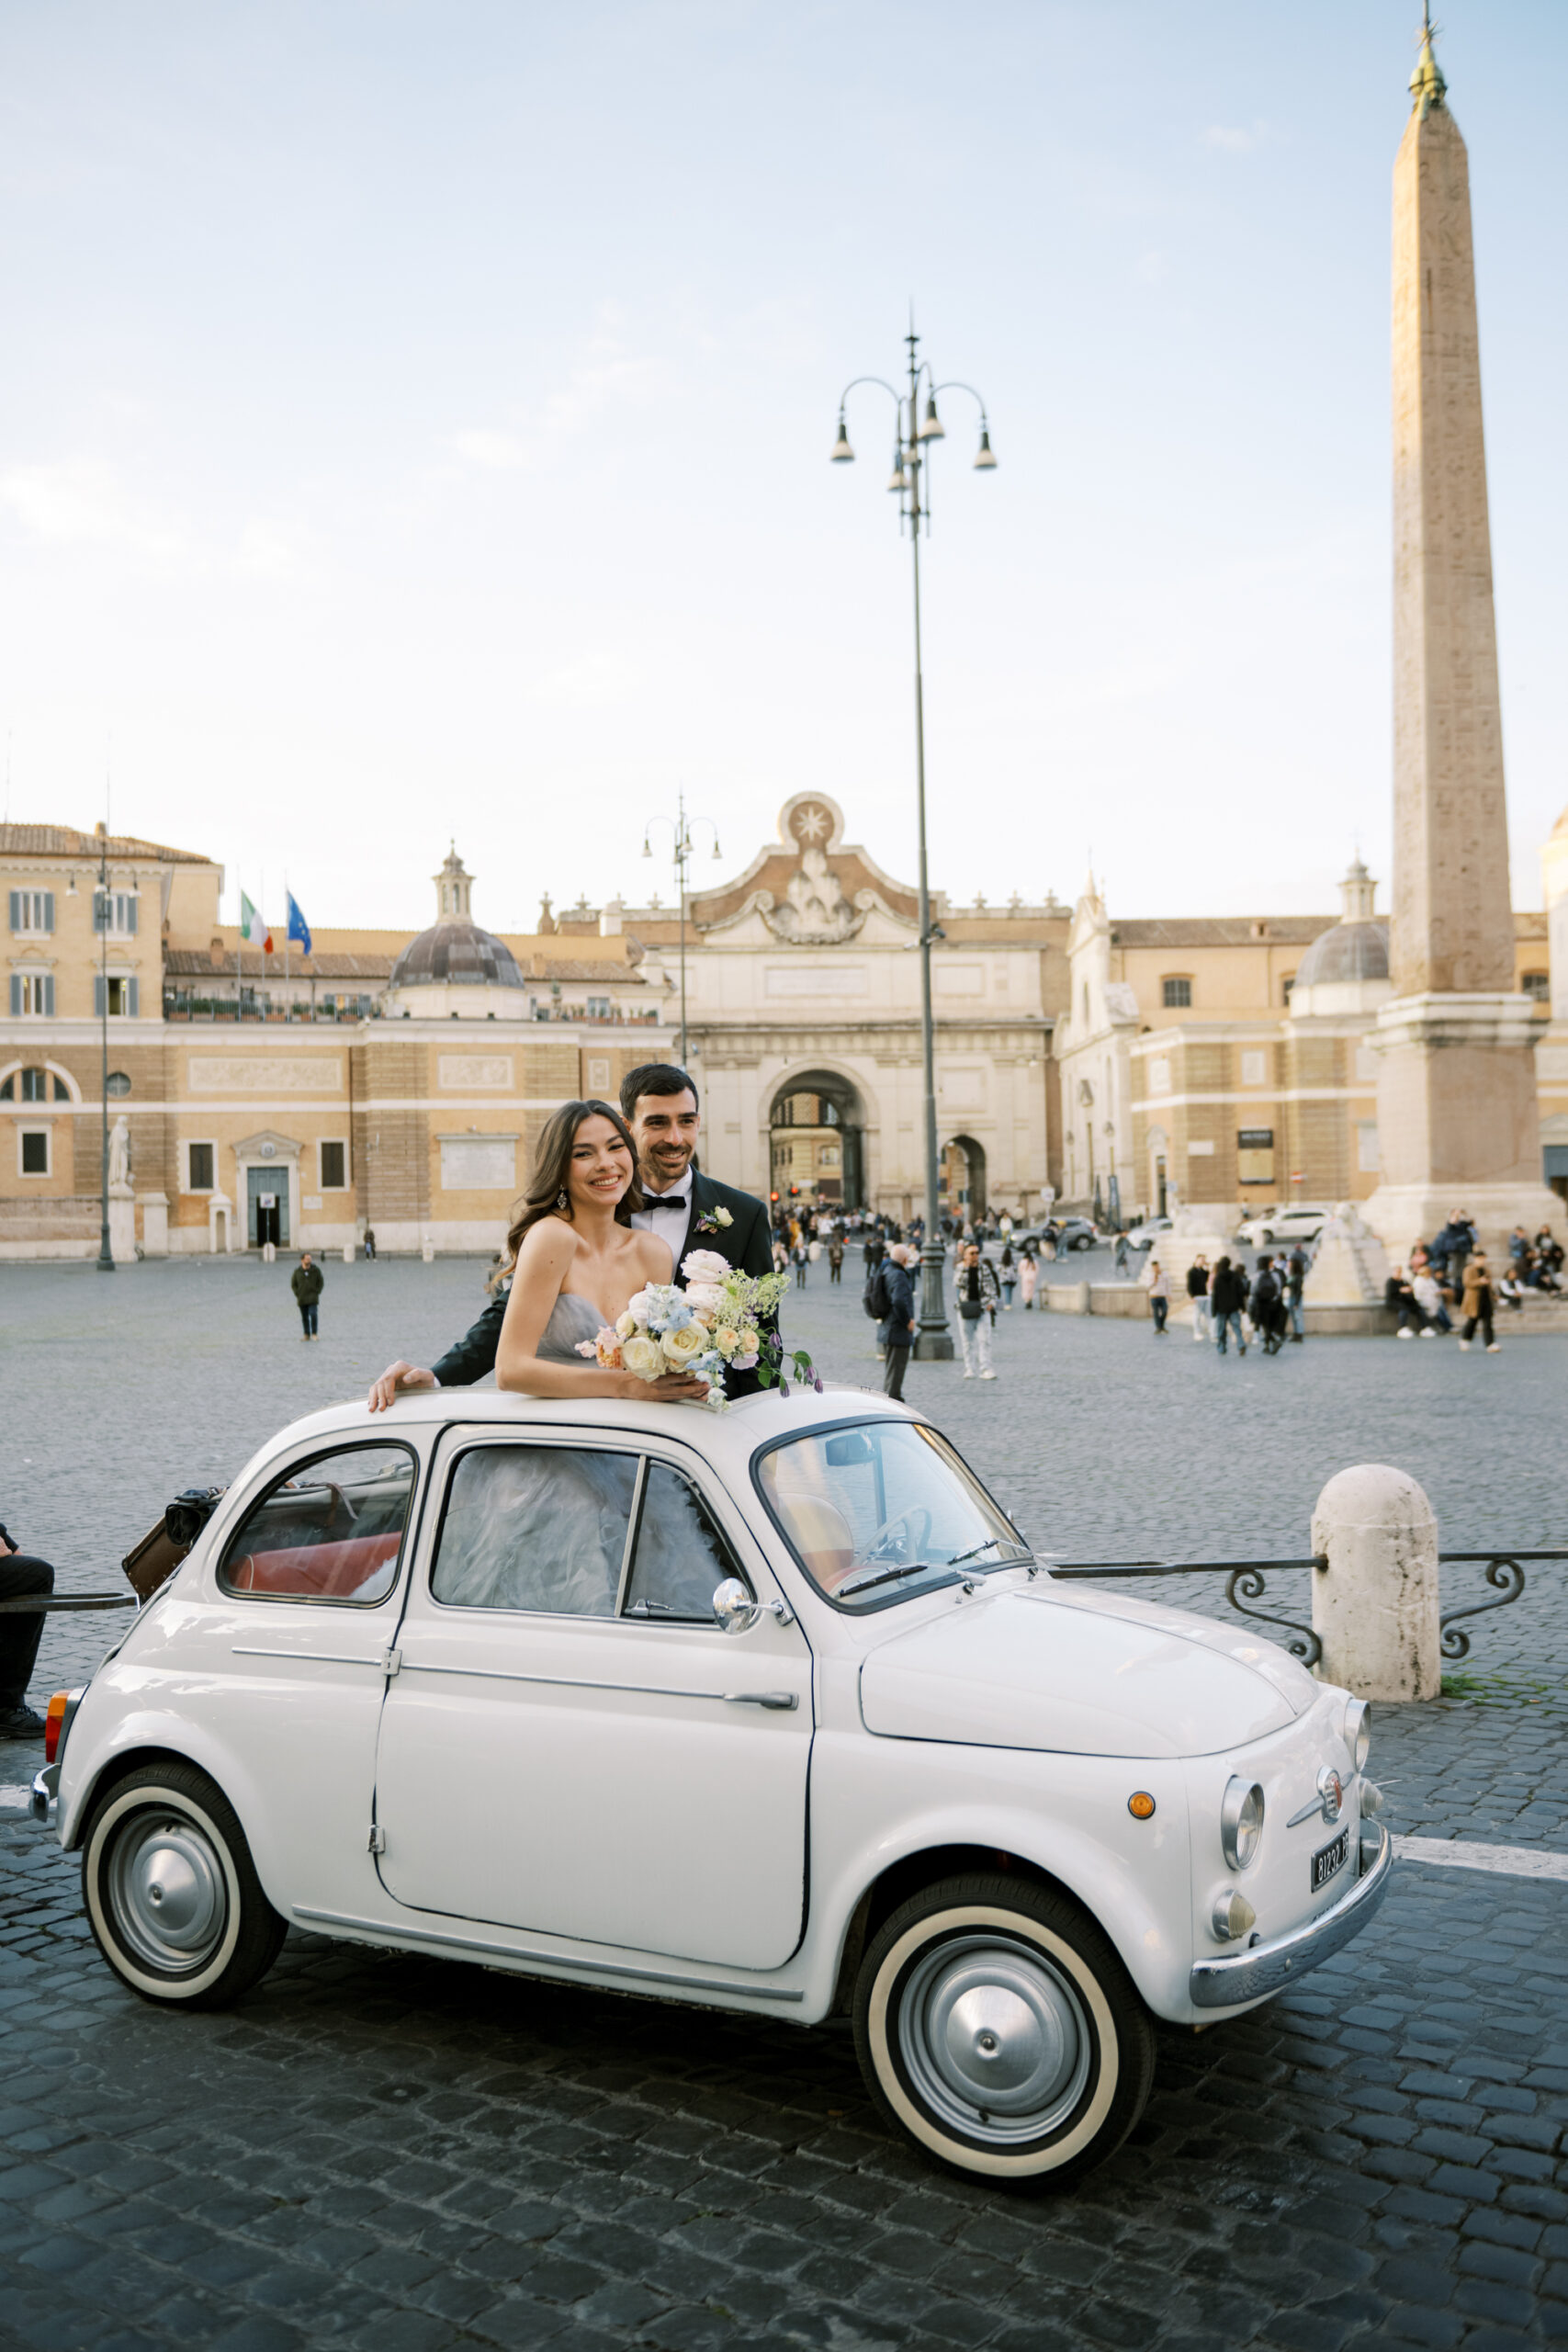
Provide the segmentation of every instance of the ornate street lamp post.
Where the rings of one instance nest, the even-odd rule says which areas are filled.
[[[95,910],[100,933],[101,1065],[101,1221],[100,1248],[96,1262],[97,1272],[110,1273],[116,1272],[111,1247],[109,1216],[109,1160],[107,1104],[108,1062],[107,1039],[108,999],[107,953],[109,921],[107,855],[107,826],[101,836],[99,884]]]
[[[654,818],[646,828],[642,855],[652,857],[650,833],[654,825],[669,825],[672,833],[672,859],[678,884],[680,913],[680,935],[681,1066],[685,1068],[688,1059],[686,953],[686,910],[688,868],[694,851],[693,826],[705,826],[714,833],[713,858],[719,859],[721,853],[716,826],[710,819],[700,817],[689,819],[684,811],[683,788],[678,795],[678,818]]]
[[[919,1317],[914,1351],[917,1360],[952,1360],[954,1346],[945,1313],[944,1280],[945,1251],[940,1227],[931,964],[932,941],[945,936],[931,918],[928,868],[919,541],[923,523],[929,537],[931,503],[929,487],[922,491],[925,446],[946,436],[936,408],[939,394],[960,389],[976,400],[980,413],[980,439],[974,467],[986,472],[996,468],[985,403],[974,388],[956,379],[938,385],[929,364],[919,357],[919,340],[912,325],[908,335],[908,389],[902,392],[880,378],[868,376],[851,380],[840,398],[837,437],[829,455],[833,463],[852,463],[854,454],[847,435],[845,405],[850,391],[867,382],[881,386],[894,401],[897,419],[892,473],[886,488],[900,498],[900,526],[908,524],[912,558],[919,932],[924,1107],[925,1202]],[[925,391],[924,413],[919,408],[922,386]]]

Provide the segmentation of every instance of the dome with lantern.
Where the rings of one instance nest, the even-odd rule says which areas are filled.
[[[1343,913],[1341,921],[1318,935],[1305,953],[1295,973],[1290,1005],[1292,1019],[1372,1012],[1391,998],[1388,922],[1373,914],[1376,884],[1358,856],[1341,882]]]
[[[401,950],[393,966],[384,1003],[389,1016],[525,1019],[527,1009],[524,978],[506,943],[471,921],[471,877],[453,845],[435,880],[439,919]]]

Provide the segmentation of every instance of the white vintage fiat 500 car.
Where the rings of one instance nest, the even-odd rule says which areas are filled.
[[[800,2022],[852,2012],[863,2074],[883,2116],[935,2158],[968,2175],[1064,2184],[1111,2153],[1139,2117],[1152,2080],[1155,2018],[1192,2027],[1252,2007],[1346,1944],[1386,1892],[1391,1849],[1364,1777],[1368,1710],[1248,1631],[1053,1577],[947,1441],[914,1411],[855,1389],[753,1396],[721,1417],[662,1404],[541,1402],[489,1391],[411,1394],[382,1419],[346,1405],[292,1425],[254,1459],[89,1685],[55,1705],[56,1757],[35,1783],[34,1812],[83,1854],[85,1905],[103,1955],[130,1986],[156,2002],[205,2007],[233,2000],[267,1971],[290,1924],[328,1936]]]

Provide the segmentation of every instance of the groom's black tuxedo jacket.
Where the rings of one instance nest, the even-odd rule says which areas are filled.
[[[684,1287],[681,1266],[687,1253],[696,1247],[712,1250],[746,1274],[757,1276],[773,1272],[767,1208],[757,1199],[694,1170],[691,1206],[685,1237],[675,1255],[674,1282]],[[493,1371],[507,1300],[504,1294],[492,1300],[468,1332],[431,1367],[442,1386],[473,1385]],[[759,1385],[753,1373],[732,1374],[727,1385],[732,1397],[755,1392]],[[704,1217],[719,1206],[727,1210],[732,1222],[715,1230],[695,1230]]]

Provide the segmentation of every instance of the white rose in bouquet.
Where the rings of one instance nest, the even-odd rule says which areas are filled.
[[[728,1360],[739,1351],[740,1344],[739,1333],[731,1327],[720,1327],[713,1333],[713,1344],[719,1353]]]
[[[622,1356],[625,1368],[639,1378],[649,1382],[661,1376],[666,1368],[662,1349],[658,1341],[645,1335],[629,1337],[623,1342]]]
[[[682,1261],[681,1271],[685,1278],[690,1297],[692,1284],[722,1284],[734,1270],[728,1260],[715,1250],[696,1250],[688,1253]]]
[[[660,1343],[667,1362],[673,1370],[683,1370],[696,1359],[707,1352],[710,1345],[709,1335],[704,1327],[694,1319],[680,1329],[664,1333]]]
[[[688,1283],[684,1295],[693,1311],[698,1315],[716,1313],[726,1304],[726,1292],[718,1283]]]
[[[636,1335],[638,1327],[637,1317],[628,1310],[620,1317],[615,1328],[618,1336],[624,1340]]]

